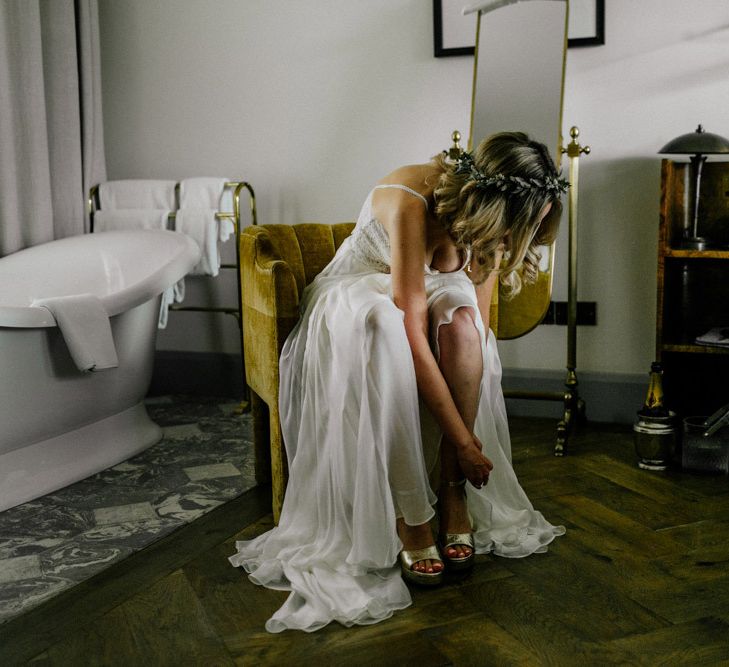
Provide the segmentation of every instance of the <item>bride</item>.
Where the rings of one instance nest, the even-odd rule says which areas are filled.
[[[426,585],[440,585],[447,571],[471,568],[476,552],[516,558],[543,551],[565,529],[550,524],[531,506],[514,473],[495,337],[488,326],[492,290],[499,281],[506,296],[518,293],[523,281],[534,282],[538,271],[537,246],[554,242],[561,213],[560,196],[568,186],[559,176],[545,146],[520,133],[498,133],[452,163],[440,154],[427,163],[400,167],[381,180],[368,194],[353,233],[342,245],[331,262],[302,293],[301,318],[284,345],[280,361],[280,412],[290,476],[279,525],[254,540],[237,542],[231,564],[244,567],[253,583],[292,592],[265,626],[271,633],[293,628],[312,632],[335,620],[345,625],[376,623],[412,603],[405,581]],[[439,524],[434,537],[430,522]]]

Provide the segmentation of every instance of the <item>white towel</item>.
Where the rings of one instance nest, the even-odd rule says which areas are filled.
[[[201,261],[190,271],[190,275],[201,275],[218,276],[221,261],[218,243],[218,226],[212,209],[181,209],[176,212],[175,230],[189,236],[198,243],[201,251]]]
[[[94,213],[94,232],[114,230],[155,229],[166,230],[168,225],[169,210],[151,209],[100,209]]]
[[[225,188],[225,183],[230,180],[226,178],[200,178],[183,179],[180,184],[180,209],[209,209],[213,212],[233,214],[233,198],[231,188]],[[221,242],[226,242],[234,232],[235,228],[232,220],[223,218],[217,221],[218,227],[218,237]]]
[[[232,194],[224,186],[229,179],[200,177],[196,178],[183,179],[180,183],[180,208],[186,208],[205,209],[209,208],[232,213],[233,209],[232,202]]]
[[[218,241],[226,242],[235,231],[233,220],[215,218],[215,212],[233,213],[232,192],[224,187],[229,178],[218,178],[200,177],[184,179],[180,183],[180,208],[177,212],[175,229],[192,237],[199,244],[202,254],[201,262],[189,272],[193,275],[204,275],[217,276],[221,262]]]
[[[172,210],[176,208],[175,195],[175,181],[163,180],[119,180],[117,181],[110,181],[100,184],[99,189],[100,208],[104,210],[117,209],[159,209]]]
[[[90,294],[44,298],[33,301],[30,306],[47,308],[54,317],[74,362],[79,370],[83,372],[97,371],[119,367],[118,359],[112,335],[108,314],[99,298]]]
[[[218,220],[218,240],[221,242],[226,242],[235,231],[235,226],[233,221],[226,218]]]
[[[176,286],[168,287],[162,294],[158,322],[158,329],[165,329],[167,325],[169,308],[175,300],[175,294]],[[184,287],[183,289],[183,297],[184,295]]]

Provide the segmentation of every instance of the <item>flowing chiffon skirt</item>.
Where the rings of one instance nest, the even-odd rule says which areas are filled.
[[[302,317],[284,345],[280,362],[280,412],[289,468],[289,479],[279,525],[256,539],[236,542],[237,553],[230,557],[231,564],[245,568],[254,583],[292,593],[265,626],[272,633],[294,628],[312,632],[335,620],[346,626],[379,622],[412,603],[396,560],[402,547],[396,531],[397,516],[414,526],[434,517],[435,496],[428,477],[437,463],[441,433],[438,425],[419,400],[412,357],[401,312],[392,301],[390,274],[375,271],[350,251],[351,237],[344,242],[333,260],[302,294]],[[470,307],[480,334],[484,368],[474,431],[494,465],[488,484],[479,490],[466,484],[468,505],[473,525],[476,552],[516,558],[543,551],[565,529],[550,524],[531,505],[513,471],[506,413],[501,387],[501,368],[492,331],[484,331],[473,285],[464,272],[442,273],[426,270],[425,281],[431,325],[431,344],[437,357],[437,329],[451,320],[457,307]]]

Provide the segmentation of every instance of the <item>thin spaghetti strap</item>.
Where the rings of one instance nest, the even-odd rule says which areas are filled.
[[[428,202],[426,198],[420,193],[409,187],[401,184],[383,184],[377,185],[374,189],[394,188],[403,190],[421,199],[425,205],[427,211],[429,209]]]

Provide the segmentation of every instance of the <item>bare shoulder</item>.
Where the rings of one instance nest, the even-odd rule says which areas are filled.
[[[407,191],[401,188],[379,188],[374,191],[372,199],[373,214],[385,227],[388,232],[395,231],[392,226],[400,224],[405,220],[420,219],[424,225],[426,221],[429,209],[432,204],[433,190],[440,174],[438,169],[433,163],[423,164],[407,165],[394,170],[379,181],[377,185],[402,185],[414,192]],[[429,203],[427,208],[421,198],[412,193],[419,193]]]
[[[406,165],[398,168],[379,180],[378,185],[403,185],[427,197],[431,196],[441,171],[434,163],[426,163],[424,164],[418,164]]]

